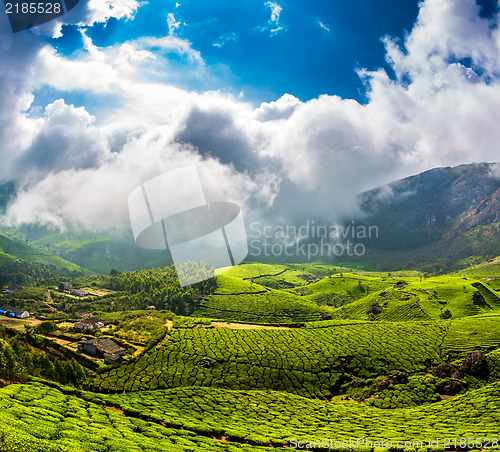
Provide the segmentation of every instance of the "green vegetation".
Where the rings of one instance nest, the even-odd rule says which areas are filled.
[[[83,275],[73,278],[51,276],[14,294],[2,294],[3,303],[33,311],[44,320],[33,326],[2,330],[0,356],[3,382],[10,385],[0,390],[0,407],[5,413],[0,420],[0,450],[109,451],[190,451],[285,450],[293,437],[300,440],[366,438],[372,441],[424,441],[423,445],[397,446],[390,450],[426,449],[428,439],[498,437],[500,395],[500,287],[489,266],[478,266],[475,272],[430,277],[416,272],[375,272],[317,263],[273,265],[253,263],[234,267],[192,287],[180,288],[173,266],[127,272],[114,269],[110,275]],[[88,357],[77,352],[77,341],[95,338],[112,340],[127,350],[121,361],[104,362],[103,357]],[[74,313],[91,313],[106,325],[99,330],[74,330]],[[90,293],[83,297],[73,296],[63,282]],[[14,325],[21,320],[7,319]]]
[[[0,407],[2,414],[0,421],[0,449],[19,452],[31,451],[36,452],[77,452],[134,451],[176,452],[193,450],[218,451],[261,450],[240,444],[236,446],[212,439],[209,435],[199,435],[190,429],[170,428],[153,421],[144,420],[134,416],[128,416],[120,412],[59,391],[39,384],[11,385],[0,390]]]
[[[61,359],[60,354],[55,354],[53,349],[42,339],[29,335],[23,337],[18,333],[0,326],[0,378],[10,383],[27,381],[29,376],[39,376],[51,379],[66,384],[70,383],[78,387],[87,381],[87,373],[85,369],[73,359],[69,360]],[[31,347],[26,343],[28,342],[35,346],[36,350]]]
[[[429,368],[444,362],[446,356],[460,357],[479,347],[486,349],[500,346],[500,316],[473,319],[464,327],[465,322],[401,323],[357,323],[335,324],[328,328],[322,321],[322,328],[311,328],[300,330],[243,330],[196,328],[176,330],[171,333],[169,340],[150,353],[120,367],[99,375],[95,385],[102,391],[131,391],[182,386],[212,386],[233,389],[265,388],[285,391],[309,397],[329,398],[340,393],[359,378],[367,379],[402,371],[414,374],[426,372]],[[481,334],[486,321],[490,329],[487,335]]]
[[[217,289],[215,293],[204,298],[192,314],[201,318],[202,316],[242,322],[270,324],[297,324],[314,320],[320,320],[326,312],[313,302],[293,294],[278,290],[267,288],[255,283],[220,274],[217,278]]]
[[[500,414],[497,403],[500,396],[500,386],[497,382],[453,399],[421,407],[406,409],[383,410],[347,401],[326,402],[275,391],[232,391],[210,388],[187,388],[116,395],[98,395],[73,391],[69,388],[51,388],[38,383],[27,385],[12,385],[0,390],[0,407],[3,413],[0,423],[0,444],[3,450],[20,451],[142,451],[191,451],[284,450],[293,437],[304,441],[330,437],[335,441],[347,441],[351,438],[365,438],[371,441],[391,441],[397,450],[404,450],[404,443],[397,447],[397,441],[415,441],[414,449],[426,449],[429,440],[448,438],[482,438],[492,438],[489,445],[498,449],[498,429]],[[442,441],[436,450],[444,450]],[[340,445],[331,450],[342,450]]]
[[[41,227],[24,227],[19,230],[10,229],[2,233],[10,239],[28,244],[32,250],[36,250],[36,254],[46,253],[97,273],[108,274],[113,268],[122,271],[128,271],[140,268],[153,268],[171,264],[170,259],[163,250],[146,250],[139,248],[130,240],[117,240],[104,236],[89,233],[57,232]]]

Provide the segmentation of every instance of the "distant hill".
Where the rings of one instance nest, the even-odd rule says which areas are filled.
[[[145,269],[168,265],[172,264],[170,254],[163,250],[148,250],[140,248],[135,244],[132,236],[124,238],[113,238],[87,231],[74,231],[58,232],[46,227],[38,225],[24,225],[16,229],[0,230],[0,233],[18,245],[27,245],[32,248],[31,251],[20,251],[25,260],[40,260],[44,262],[52,263],[57,266],[63,265],[77,269],[85,268],[93,272],[108,274],[113,268],[120,271],[130,271],[140,268]],[[8,202],[15,193],[15,182],[0,183],[0,215],[4,213]],[[37,259],[30,259],[29,256],[38,256]],[[10,248],[16,247],[11,244]],[[2,249],[0,244],[0,255]]]
[[[19,241],[13,240],[0,233],[0,285],[4,285],[14,281],[17,284],[31,284],[42,279],[46,279],[54,277],[73,277],[91,273],[90,271],[64,259],[52,255],[46,251],[28,245]]]
[[[59,232],[40,226],[24,226],[18,229],[10,229],[2,233],[18,243],[26,243],[36,250],[64,260],[94,272],[108,274],[113,269],[121,271],[130,271],[140,268],[145,269],[168,265],[172,263],[170,256],[165,250],[148,250],[140,248],[135,244],[132,237],[119,240],[89,232]]]
[[[375,262],[378,268],[410,267],[439,271],[463,268],[473,264],[492,259],[500,255],[500,178],[495,170],[499,164],[487,163],[475,163],[449,168],[436,168],[360,194],[360,206],[365,215],[362,222],[367,225],[376,225],[379,229],[379,237],[368,241],[368,261]]]

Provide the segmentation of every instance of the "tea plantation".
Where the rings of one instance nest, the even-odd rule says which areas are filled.
[[[385,452],[498,449],[500,434],[500,290],[497,260],[456,274],[432,277],[415,272],[379,273],[324,264],[245,264],[221,273],[206,286],[181,290],[169,268],[78,279],[78,285],[106,289],[105,294],[85,301],[66,297],[64,304],[72,314],[95,305],[94,315],[106,324],[102,331],[78,333],[88,338],[101,337],[136,345],[119,363],[106,364],[97,358],[79,379],[63,378],[64,366],[57,378],[34,364],[60,359],[54,338],[60,341],[67,332],[41,338],[27,326],[22,329],[5,328],[0,344],[0,369],[16,366],[17,372],[4,372],[8,377],[0,391],[0,451],[215,451],[243,451],[290,450],[297,442],[330,439],[329,450]],[[72,326],[67,314],[62,312],[56,327]],[[345,446],[340,443],[359,438],[363,443]],[[129,302],[119,304],[118,295]],[[35,288],[43,294],[49,289]]]
[[[130,393],[118,395],[102,395],[63,388],[51,388],[38,383],[27,385],[12,385],[0,390],[0,407],[2,411],[0,444],[1,450],[18,451],[194,451],[242,451],[286,450],[292,439],[309,440],[331,438],[338,442],[359,438],[365,441],[391,441],[395,450],[403,450],[405,440],[412,443],[411,449],[427,450],[428,440],[440,440],[443,451],[443,438],[465,438],[485,444],[488,437],[490,447],[498,448],[500,413],[498,409],[500,386],[497,382],[452,399],[425,406],[407,409],[382,410],[349,401],[326,402],[275,391],[237,391],[195,387]],[[330,450],[343,450],[341,446]],[[361,446],[356,450],[368,450]]]

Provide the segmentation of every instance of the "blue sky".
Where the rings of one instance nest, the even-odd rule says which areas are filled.
[[[328,94],[363,100],[363,86],[355,72],[358,67],[373,69],[385,65],[383,44],[380,39],[385,35],[402,38],[411,28],[417,16],[418,10],[417,0],[387,0],[374,2],[370,0],[345,0],[306,2],[297,0],[288,0],[275,2],[255,1],[230,2],[221,0],[209,2],[194,0],[170,1],[152,0],[140,7],[133,20],[111,18],[107,23],[94,25],[87,33],[96,46],[104,47],[143,36],[163,36],[168,33],[167,16],[170,12],[180,24],[176,32],[178,36],[191,42],[194,49],[198,50],[214,75],[212,80],[187,80],[177,79],[176,83],[188,89],[219,89],[238,94],[241,90],[251,102],[272,101],[286,92],[303,100],[308,100],[323,94]],[[56,45],[67,54],[81,48],[81,39],[72,27],[66,27]],[[182,60],[177,64],[182,67]]]

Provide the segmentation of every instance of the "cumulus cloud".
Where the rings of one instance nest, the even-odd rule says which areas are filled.
[[[289,94],[285,94],[277,100],[268,103],[264,102],[255,110],[254,115],[260,121],[269,121],[289,118],[298,106],[302,104],[300,100],[294,96]]]
[[[277,100],[256,106],[217,92],[193,93],[162,82],[149,80],[147,75],[164,68],[160,48],[176,48],[175,26],[166,38],[144,38],[99,50],[86,40],[86,52],[76,59],[66,59],[49,46],[34,47],[28,68],[15,80],[15,68],[0,68],[0,75],[7,83],[6,94],[2,94],[0,133],[12,135],[19,149],[14,158],[2,148],[5,159],[3,178],[16,174],[21,188],[8,209],[7,220],[16,225],[29,221],[98,229],[127,226],[126,196],[138,183],[186,163],[198,162],[210,182],[212,199],[231,199],[269,221],[302,222],[306,219],[336,221],[355,214],[357,193],[436,166],[448,166],[475,161],[497,161],[500,132],[496,119],[500,106],[500,32],[496,25],[498,17],[481,18],[475,0],[424,0],[416,23],[403,42],[385,37],[386,57],[394,77],[382,69],[358,71],[366,87],[367,103],[326,95],[304,102],[287,93]],[[113,112],[103,117],[89,107],[74,106],[62,99],[47,105],[43,116],[31,117],[27,111],[33,99],[33,87],[57,86],[59,90],[87,90],[97,96],[113,94],[120,101]],[[23,174],[6,168],[31,167],[39,169],[37,177],[23,179]],[[278,23],[280,11],[274,5],[271,19]],[[192,67],[204,67],[198,59],[191,58]],[[194,50],[184,41],[184,55]]]
[[[111,18],[120,19],[124,18],[128,19],[132,19],[140,6],[144,4],[135,0],[89,0],[88,5],[88,9],[89,13],[86,19],[86,21],[81,23],[88,26],[98,22],[101,23],[107,22]]]
[[[286,26],[280,22],[280,16],[283,9],[281,5],[276,2],[272,1],[265,2],[265,6],[271,9],[271,16],[264,26],[258,27],[259,30],[264,32],[265,31],[269,32],[270,36],[276,36],[280,32],[286,31]]]
[[[34,184],[25,180],[14,201],[9,205],[6,216],[6,225],[17,226],[27,223],[36,223],[56,227],[62,230],[66,228],[120,232],[128,229],[129,225],[127,198],[130,192],[143,182],[173,169],[195,163],[199,166],[208,201],[233,201],[244,207],[256,203],[268,202],[265,197],[272,196],[272,192],[261,193],[258,186],[259,180],[255,180],[214,159],[204,159],[192,148],[173,144],[161,136],[161,131],[154,130],[128,142],[124,149],[98,168],[72,169],[52,172]]]
[[[19,151],[29,146],[33,137],[38,131],[40,124],[36,119],[29,118],[26,112],[30,107],[34,98],[30,88],[30,76],[29,72],[42,46],[34,36],[23,33],[15,35],[11,33],[0,33],[0,58],[4,63],[0,65],[0,84],[2,88],[0,96],[0,162],[0,181],[4,181],[13,176],[13,168],[16,163],[16,157]]]
[[[90,127],[95,118],[86,111],[84,107],[75,108],[74,105],[67,105],[62,98],[46,106],[43,121],[30,145],[18,161],[19,166],[15,171],[19,174],[29,174],[33,172],[54,171],[65,169],[96,168],[105,160],[105,149],[102,144],[102,138]]]
[[[111,18],[118,19],[130,20],[134,18],[139,8],[147,3],[134,0],[90,0],[87,2],[80,0],[79,4],[73,9],[64,15],[56,19],[39,26],[33,28],[33,33],[54,38],[58,38],[62,36],[62,29],[63,25],[76,25],[82,27],[87,27],[101,23],[106,24]]]

